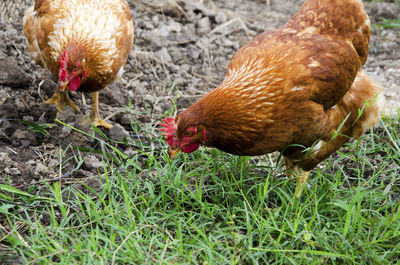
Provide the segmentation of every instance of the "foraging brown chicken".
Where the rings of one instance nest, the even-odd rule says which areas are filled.
[[[99,91],[121,76],[133,43],[134,32],[132,18],[128,4],[125,0],[112,0],[108,1],[94,0],[36,0],[35,5],[27,10],[24,17],[24,33],[28,41],[32,57],[37,63],[50,71],[53,75],[58,77],[58,83],[56,91],[52,97],[45,102],[49,104],[56,104],[60,111],[67,104],[76,111],[80,110],[71,100],[67,91],[93,92],[92,108],[90,118],[94,125],[109,128],[113,126],[100,118],[98,102]]]
[[[382,88],[361,71],[361,67],[366,62],[370,32],[370,23],[361,0],[306,0],[301,9],[283,28],[264,32],[243,46],[233,57],[228,67],[226,78],[220,86],[210,92],[174,118],[165,118],[162,130],[170,147],[171,156],[180,150],[187,153],[193,152],[201,145],[216,148],[235,155],[260,155],[276,151],[282,151],[288,172],[298,178],[295,196],[299,196],[311,170],[350,139],[359,137],[379,121],[384,102]]]

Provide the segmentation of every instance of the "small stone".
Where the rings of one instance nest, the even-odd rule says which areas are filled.
[[[48,97],[50,98],[54,93],[56,90],[56,84],[53,82],[48,80],[44,80],[40,87],[41,91],[44,94]]]
[[[57,119],[64,122],[65,123],[72,123],[75,119],[75,115],[76,115],[73,109],[68,106],[67,106],[58,114]]]
[[[157,57],[158,57],[165,62],[168,63],[172,62],[172,59],[169,53],[168,54],[168,50],[164,47],[163,46],[160,50],[155,53]]]
[[[112,128],[110,129],[109,134],[110,138],[115,139],[113,140],[121,141],[125,139],[123,138],[128,138],[129,136],[129,132],[124,129],[120,124],[114,124]]]
[[[28,106],[20,99],[22,98],[15,98],[14,102],[16,107],[19,111],[26,111]]]
[[[63,126],[60,133],[59,137],[62,138],[64,138],[68,136],[68,134],[69,136],[72,130],[70,127],[64,126]]]
[[[90,122],[87,116],[80,114],[76,114],[76,116],[74,126],[78,129],[83,131],[88,132],[91,127],[91,126]]]
[[[191,58],[192,59],[196,60],[200,58],[201,50],[196,48],[191,48],[186,50],[187,56]]]
[[[208,17],[205,17],[201,19],[197,22],[198,28],[198,33],[201,35],[207,34],[210,30],[210,21]]]
[[[149,31],[147,31],[142,34],[142,38],[147,41],[149,42],[156,47],[162,47],[162,43],[166,43],[166,37],[168,33],[169,32],[162,31],[161,29],[157,28],[154,29]]]
[[[132,81],[129,87],[133,89],[135,91],[128,91],[128,96],[132,98],[134,98],[137,94],[142,95],[147,94],[147,92],[145,88],[144,88],[147,84],[148,86],[147,82],[141,82],[138,80]]]
[[[18,139],[19,140],[29,138],[29,135],[30,133],[26,131],[23,131],[18,129],[13,133],[12,138]]]
[[[0,85],[8,86],[14,88],[26,88],[30,83],[30,79],[27,74],[23,71],[13,59],[9,58],[0,61]]]
[[[30,121],[30,122],[34,122],[34,117],[32,116],[23,116],[23,120]]]
[[[121,114],[120,123],[125,125],[129,125],[132,120],[132,115],[128,113],[124,113],[122,116]]]
[[[59,159],[51,159],[48,164],[49,169],[55,169],[58,165],[59,167]]]
[[[0,106],[0,117],[5,118],[18,118],[18,114],[19,110],[16,104],[11,98],[7,98]]]
[[[167,26],[167,30],[170,32],[181,32],[182,28],[182,24],[179,23],[175,21],[170,21],[169,25]]]
[[[81,169],[77,171],[75,175],[75,177],[80,178],[84,178],[91,177],[95,174],[94,173],[86,170]]]
[[[7,120],[2,120],[4,121],[0,121],[0,126],[1,124],[0,128],[5,129],[10,128],[12,127],[11,123]]]
[[[14,167],[13,167],[9,169],[9,173],[8,174],[16,175],[20,175],[21,173],[21,172],[18,168]]]
[[[156,15],[152,17],[152,21],[154,26],[157,27],[159,24],[159,17]]]
[[[8,154],[4,152],[0,152],[0,164],[4,164],[2,165],[8,164],[12,161],[11,160]]]
[[[22,139],[20,142],[20,148],[25,148],[33,144],[32,143],[31,141],[26,139]]]
[[[26,147],[30,145],[37,145],[37,141],[35,135],[30,132],[17,129],[12,135],[11,138],[13,140],[13,144],[14,146],[14,141],[17,146],[19,142],[22,146],[22,148]]]
[[[129,148],[125,150],[124,153],[126,155],[130,157],[131,157],[138,153],[138,151],[134,149],[130,148]]]
[[[39,174],[42,175],[42,178],[44,174],[45,176],[48,172],[49,171],[47,167],[41,163],[37,163],[37,164],[35,168],[35,174]]]
[[[99,170],[104,168],[103,165],[103,164],[96,156],[92,155],[86,155],[83,160],[85,168],[89,170]]]
[[[222,24],[226,22],[227,22],[227,16],[224,12],[221,11],[217,12],[217,13],[215,17],[215,21],[219,24]]]

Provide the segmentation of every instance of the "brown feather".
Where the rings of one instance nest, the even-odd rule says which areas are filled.
[[[258,155],[281,150],[290,145],[302,145],[310,148],[317,140],[330,138],[346,116],[351,112],[350,121],[354,121],[354,117],[364,101],[371,100],[379,90],[365,74],[359,73],[359,82],[354,88],[350,89],[361,67],[366,60],[369,37],[369,21],[361,0],[307,0],[299,12],[281,29],[264,32],[243,46],[233,57],[229,65],[224,82],[217,88],[204,96],[190,107],[178,115],[176,119],[178,138],[182,136],[188,127],[201,126],[207,130],[206,146],[212,146],[233,154],[242,155]],[[337,140],[315,158],[317,162],[309,162],[302,164],[299,150],[291,148],[286,150],[285,155],[289,157],[298,158],[294,163],[308,169],[313,167],[343,144],[343,140]],[[364,128],[360,122],[347,124],[345,133],[352,137],[356,135],[353,131],[362,131],[374,125],[377,119]],[[371,110],[366,112],[363,119],[369,119],[370,115],[380,116]],[[355,99],[346,101],[350,94],[354,94]],[[377,102],[372,109],[380,109]],[[339,108],[341,115],[334,115]]]

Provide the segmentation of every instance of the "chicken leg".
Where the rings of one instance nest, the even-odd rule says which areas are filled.
[[[91,112],[90,117],[90,119],[94,125],[94,126],[99,127],[97,126],[102,126],[108,129],[113,127],[112,125],[106,122],[100,118],[99,109],[99,92],[93,92],[92,96],[93,99]]]
[[[286,157],[284,157],[285,167],[286,165],[287,172],[286,174],[290,177],[294,177],[297,181],[296,190],[295,188],[295,193],[296,199],[300,197],[308,178],[310,171],[306,171],[302,169],[297,165],[290,159]]]
[[[298,198],[300,197],[306,183],[309,175],[310,173],[310,171],[305,171],[299,168],[294,169],[296,170],[295,174],[297,179],[297,183],[295,191],[295,195],[297,199]]]
[[[61,91],[59,86],[57,86],[57,88],[55,92],[52,97],[45,101],[46,104],[56,104],[57,106],[58,111],[62,111],[64,109],[65,105],[67,105],[74,109],[76,112],[80,112],[80,110],[73,102],[70,98],[68,93],[70,92],[66,91]]]

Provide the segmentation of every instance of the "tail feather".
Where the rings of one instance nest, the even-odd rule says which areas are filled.
[[[343,113],[351,117],[346,128],[348,131],[348,135],[355,139],[359,138],[367,130],[371,128],[377,124],[385,107],[385,101],[383,93],[383,88],[365,73],[360,70],[351,88],[340,103],[336,106]]]
[[[327,111],[327,115],[331,125],[331,132],[319,141],[313,146],[312,151],[307,153],[302,151],[291,157],[286,158],[286,164],[290,167],[298,166],[305,170],[311,170],[320,162],[329,156],[351,139],[357,139],[369,129],[376,125],[379,121],[385,106],[385,101],[383,93],[383,88],[365,73],[360,70],[351,88],[339,103]]]

